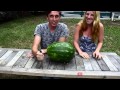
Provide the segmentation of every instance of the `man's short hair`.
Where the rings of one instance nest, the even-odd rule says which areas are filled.
[[[52,11],[46,11],[46,16],[48,16],[51,12]],[[61,16],[61,11],[58,11],[60,16]]]

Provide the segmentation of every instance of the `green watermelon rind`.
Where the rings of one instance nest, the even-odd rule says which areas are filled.
[[[47,53],[51,61],[60,62],[62,62],[67,63],[71,61],[74,56],[75,52],[75,49],[74,48],[70,43],[66,42],[54,42],[54,43],[48,46],[47,49]]]

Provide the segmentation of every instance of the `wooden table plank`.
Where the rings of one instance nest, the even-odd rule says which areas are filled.
[[[52,62],[50,60],[49,66],[48,64],[48,69],[53,70],[64,70],[65,68],[65,64],[64,63]]]
[[[6,60],[1,61],[0,66],[4,66],[5,65],[10,61],[14,58],[13,57],[17,54],[17,51],[13,51],[8,57],[9,58],[4,59]]]
[[[103,60],[104,59],[98,59],[100,60],[96,60],[98,64],[102,71],[110,71],[110,69],[109,68]]]
[[[120,71],[120,63],[112,56],[114,55],[107,55],[109,59],[118,70]]]
[[[101,70],[96,60],[91,56],[90,59],[91,64],[94,71],[101,71]]]
[[[76,54],[75,57],[77,69],[78,70],[84,71],[85,69],[84,63],[83,62],[83,58]]]
[[[11,48],[0,48],[0,50],[7,50],[20,51],[27,51],[31,52],[31,50],[29,49],[23,49]]]
[[[120,65],[120,56],[116,55],[112,56],[119,62]]]
[[[38,62],[36,66],[37,69],[42,69],[42,65],[43,61],[36,61]]]
[[[41,69],[50,69],[53,70],[51,69],[56,70],[64,70],[64,64],[62,63],[54,62],[50,61],[50,60],[47,54],[45,54],[45,58],[42,63],[42,67],[44,67]]]
[[[1,57],[8,51],[3,49],[2,50],[0,53],[0,57]]]
[[[59,70],[64,70],[65,68],[65,64],[63,63],[57,63],[56,67],[58,71]]]
[[[38,62],[35,58],[35,61],[32,66],[31,68],[35,69]]]
[[[83,59],[83,62],[85,67],[85,71],[93,71],[92,65],[91,64],[90,59]]]
[[[116,72],[102,71],[103,72],[99,71],[77,71],[63,70],[49,70],[35,69],[20,68],[5,67],[0,67],[0,73],[12,74],[21,75],[37,76],[41,76],[56,77],[71,78],[91,78],[96,79],[94,78],[98,79],[96,78],[101,79],[120,79],[120,72]],[[80,72],[81,74],[81,76],[77,74]]]
[[[105,55],[118,55],[116,53],[112,52],[99,52],[102,53],[100,54],[104,56]]]
[[[76,62],[75,57],[70,61],[70,62],[65,64],[65,70],[77,70]]]
[[[94,70],[91,63],[90,59],[83,59],[83,61],[85,68],[86,71],[93,71]],[[91,58],[93,53],[92,52],[87,52],[87,53]]]
[[[30,51],[24,51],[24,52],[20,57],[15,63],[13,66],[13,67],[18,68],[18,67],[21,68],[25,67],[25,66],[29,59],[27,56],[27,53]]]
[[[20,57],[24,52],[25,51],[19,51],[15,56],[10,62],[5,65],[8,66],[13,66],[14,64]]]
[[[118,71],[118,70],[112,63],[106,55],[102,56],[102,57],[104,61],[107,65],[111,71]]]
[[[34,62],[35,62],[35,58],[30,58],[26,64],[24,68],[31,68],[32,67]]]
[[[36,59],[32,67],[34,69],[38,69],[42,68],[42,62],[37,60],[38,59]]]
[[[49,61],[48,69],[51,70],[57,70],[57,65],[56,67],[57,62]]]
[[[0,58],[0,63],[6,59],[13,51],[9,50]]]
[[[49,58],[47,54],[45,54],[45,58],[42,63],[42,69],[48,69],[49,63]]]

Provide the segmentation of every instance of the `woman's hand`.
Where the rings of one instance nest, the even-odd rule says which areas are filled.
[[[82,52],[78,54],[85,59],[89,59],[90,57],[86,52]]]
[[[102,54],[101,56],[100,52],[95,51],[94,53],[93,51],[93,57],[97,59],[101,59],[102,58]]]

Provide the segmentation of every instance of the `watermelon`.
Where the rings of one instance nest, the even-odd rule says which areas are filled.
[[[71,61],[74,56],[75,52],[75,48],[73,47],[74,46],[67,42],[55,42],[51,44],[47,47],[47,53],[51,61],[60,62],[67,63]]]

